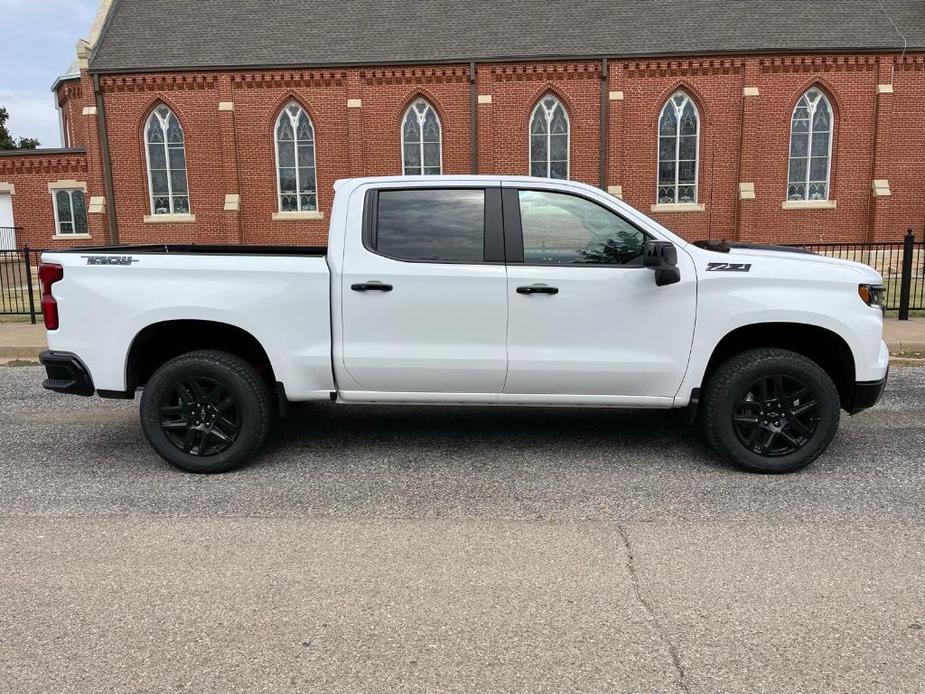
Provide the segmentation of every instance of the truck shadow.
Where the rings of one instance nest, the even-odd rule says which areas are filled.
[[[464,460],[473,466],[511,458],[566,461],[571,465],[608,460],[616,464],[650,465],[671,462],[725,469],[730,466],[719,460],[703,440],[698,427],[690,424],[687,411],[667,410],[656,411],[595,408],[549,408],[458,406],[347,406],[327,404],[293,404],[286,418],[278,421],[260,460],[262,465],[288,464],[295,452],[310,453],[316,461],[335,456],[346,457],[374,456],[393,465],[414,465],[437,459]]]

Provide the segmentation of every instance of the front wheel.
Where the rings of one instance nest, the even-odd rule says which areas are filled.
[[[140,412],[142,428],[147,439],[158,454],[174,466],[193,473],[214,473],[225,472],[247,463],[267,437],[271,422],[272,401],[270,391],[253,366],[237,356],[217,350],[201,350],[182,355],[166,363],[153,374],[143,390]]]
[[[723,456],[749,471],[765,473],[783,473],[796,471],[808,465],[825,451],[837,431],[840,414],[840,402],[837,390],[828,374],[815,362],[788,350],[767,348],[750,350],[737,355],[720,365],[708,379],[703,396],[703,426],[708,441]]]

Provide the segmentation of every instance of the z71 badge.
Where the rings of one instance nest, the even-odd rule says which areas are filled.
[[[712,262],[707,265],[706,271],[739,272],[749,272],[752,264],[732,263]]]
[[[87,259],[87,265],[99,265],[122,266],[129,266],[133,263],[139,262],[139,260],[129,256],[124,256],[119,255],[115,256],[81,256]]]

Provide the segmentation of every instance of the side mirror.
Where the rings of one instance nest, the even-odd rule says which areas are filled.
[[[646,243],[644,257],[644,266],[653,269],[657,286],[664,286],[679,282],[681,278],[679,269],[677,265],[677,250],[671,242],[665,241],[651,240]]]

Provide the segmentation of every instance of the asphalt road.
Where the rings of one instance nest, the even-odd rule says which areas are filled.
[[[56,396],[42,391],[37,368],[0,368],[0,692],[22,692],[673,692],[925,692],[925,368],[894,368],[886,399],[876,409],[844,421],[830,452],[803,473],[779,477],[749,475],[718,464],[677,413],[473,408],[300,407],[253,466],[228,476],[196,477],[169,468],[146,446],[137,421],[137,404]]]

